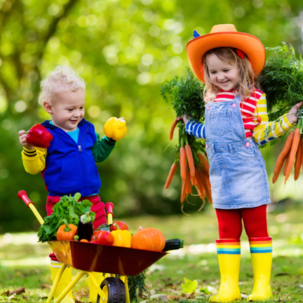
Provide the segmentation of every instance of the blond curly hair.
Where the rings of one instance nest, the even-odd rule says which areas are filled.
[[[42,106],[44,102],[51,102],[55,99],[58,94],[70,91],[76,92],[79,88],[85,90],[85,83],[83,79],[71,68],[66,66],[57,66],[48,76],[48,77],[41,82],[41,92],[38,101]]]
[[[223,47],[219,48],[215,48],[210,50],[204,55],[202,60],[204,69],[204,77],[205,81],[204,98],[205,102],[212,101],[217,94],[219,90],[219,88],[211,82],[210,75],[207,63],[207,59],[209,55],[214,54],[221,60],[227,62],[231,65],[237,64],[239,71],[239,79],[238,83],[235,88],[235,93],[241,97],[248,98],[253,90],[253,85],[255,85],[255,88],[259,88],[258,79],[254,73],[248,57],[245,54],[243,59],[238,56],[236,49],[227,47]]]

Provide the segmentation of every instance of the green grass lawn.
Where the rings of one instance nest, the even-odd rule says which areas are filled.
[[[138,226],[159,228],[163,232],[166,238],[179,238],[185,240],[185,248],[171,253],[150,267],[146,275],[147,279],[146,286],[148,292],[144,298],[139,298],[139,301],[150,300],[153,296],[163,294],[162,300],[190,302],[206,302],[210,295],[218,288],[220,278],[215,245],[215,241],[218,237],[215,214],[212,208],[208,207],[204,212],[192,214],[188,216],[183,215],[162,217],[142,217],[123,220],[129,225],[131,231],[135,232]],[[48,266],[50,249],[47,244],[37,243],[36,233],[29,233],[0,235],[0,302],[45,302],[51,283],[50,272]],[[273,238],[274,254],[272,276],[272,286],[274,298],[266,302],[303,302],[303,223],[302,218],[303,210],[300,206],[285,210],[281,204],[279,208],[268,214],[269,233]],[[253,281],[248,242],[244,232],[242,238],[242,253],[240,279],[240,290],[243,295],[249,295],[252,289]],[[74,297],[80,302],[88,302],[88,291],[86,278],[84,276],[73,290]],[[184,278],[197,281],[198,285],[194,294],[189,298],[182,294],[182,285]],[[7,296],[7,291],[16,289],[20,287],[25,287],[25,292],[17,295]],[[160,301],[159,297],[152,301]],[[78,273],[73,268],[73,274]]]

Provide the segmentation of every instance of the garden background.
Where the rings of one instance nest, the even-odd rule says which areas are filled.
[[[284,41],[293,45],[298,53],[302,53],[303,0],[224,0],[193,0],[186,2],[179,0],[55,0],[48,1],[27,0],[0,0],[0,222],[0,245],[3,250],[0,259],[4,261],[12,257],[6,253],[14,232],[35,231],[40,227],[31,212],[16,196],[19,190],[25,189],[43,217],[45,214],[46,193],[41,175],[32,176],[25,172],[21,160],[21,146],[18,139],[18,131],[22,129],[28,130],[34,123],[40,123],[49,117],[37,102],[40,82],[56,65],[70,65],[83,77],[87,84],[86,97],[86,118],[94,123],[98,133],[103,136],[103,125],[110,116],[125,117],[128,128],[127,136],[119,142],[110,157],[98,166],[102,182],[101,197],[104,202],[111,201],[115,204],[116,218],[133,218],[131,222],[144,222],[144,215],[161,217],[148,222],[176,221],[184,222],[180,209],[180,179],[176,176],[169,190],[164,191],[164,183],[175,156],[174,151],[175,140],[170,144],[168,136],[171,123],[175,117],[173,111],[160,95],[160,86],[177,75],[185,77],[188,64],[186,53],[186,44],[192,37],[193,30],[197,30],[201,35],[208,33],[214,24],[234,23],[238,31],[248,32],[259,37],[266,47],[276,47]],[[303,190],[301,177],[296,183],[291,179],[285,188],[282,181],[271,187],[272,211],[288,214],[293,206],[301,210]],[[191,197],[184,210],[193,216],[187,223],[201,220],[201,231],[216,227],[216,220],[209,204],[199,215],[195,214],[201,203],[197,197]],[[281,143],[262,149],[267,166],[268,175],[271,180],[275,161],[282,147]],[[194,237],[189,237],[192,228],[186,226],[186,233],[176,233],[192,244],[214,241],[217,236],[215,232],[207,239],[202,236],[203,232]],[[283,243],[291,243],[300,246],[303,241],[301,225],[295,229],[288,225],[292,232],[297,231],[295,235],[290,233]],[[281,222],[273,215],[273,234],[280,234]],[[302,216],[302,212],[296,211],[291,216],[296,223]],[[175,237],[170,229],[167,234]],[[162,224],[154,223],[156,228]]]

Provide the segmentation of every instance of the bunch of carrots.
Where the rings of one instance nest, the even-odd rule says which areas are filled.
[[[176,118],[171,127],[169,137],[172,141],[175,128],[177,127],[179,131],[178,143],[176,147],[176,156],[166,180],[165,189],[169,188],[179,165],[182,182],[181,189],[181,197],[180,199],[182,204],[181,209],[183,212],[184,202],[189,195],[199,195],[203,202],[199,210],[203,208],[206,197],[210,203],[212,203],[211,188],[209,178],[209,165],[206,155],[204,142],[186,134],[183,120]],[[199,81],[194,75],[188,67],[187,70],[187,76],[181,78],[177,76],[163,84],[161,88],[161,94],[165,101],[169,103],[175,111],[176,117],[180,117],[186,114],[196,121],[204,122],[205,104],[203,98],[204,84]],[[193,188],[197,192],[193,194]]]
[[[290,176],[291,172],[294,166],[294,179],[295,181],[299,178],[301,167],[303,172],[303,135],[302,137],[303,129],[303,118],[298,118],[298,124],[294,131],[291,131],[288,136],[284,146],[281,152],[278,157],[275,167],[272,181],[274,184],[277,180],[284,164],[283,172],[284,178],[284,183],[285,185]],[[302,113],[297,113],[300,115]]]
[[[185,132],[185,127],[182,120],[181,121],[176,118],[171,126],[170,135],[170,140],[172,140],[175,127],[179,123],[179,144],[177,147],[177,152],[175,160],[172,165],[165,184],[165,189],[169,188],[170,185],[177,170],[179,163],[180,169],[180,173],[182,181],[181,190],[181,195],[180,200],[182,204],[181,210],[183,211],[183,203],[188,195],[192,194],[192,188],[195,188],[199,196],[203,201],[203,203],[199,210],[201,210],[205,204],[205,198],[207,198],[210,203],[212,203],[211,188],[209,178],[209,164],[204,152],[203,151],[203,145],[195,140],[192,136],[188,136]]]

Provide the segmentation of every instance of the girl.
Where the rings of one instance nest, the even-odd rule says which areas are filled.
[[[255,85],[256,77],[263,69],[265,62],[265,49],[260,40],[249,34],[237,32],[234,25],[215,25],[209,34],[201,36],[194,32],[195,38],[187,44],[187,53],[190,64],[197,78],[206,84],[204,98],[206,102],[205,124],[189,121],[186,115],[182,117],[186,126],[186,133],[206,140],[206,149],[210,165],[210,176],[213,204],[217,215],[220,239],[216,241],[221,277],[221,283],[217,294],[210,298],[210,302],[230,302],[241,298],[238,282],[240,266],[240,238],[242,231],[242,220],[249,239],[254,278],[254,285],[252,293],[248,297],[248,301],[266,300],[272,297],[270,282],[272,259],[272,238],[267,235],[266,207],[270,200],[268,179],[264,160],[257,146],[280,136],[292,127],[297,120],[296,113],[302,102],[294,106],[289,113],[272,122],[268,122],[265,94]]]

